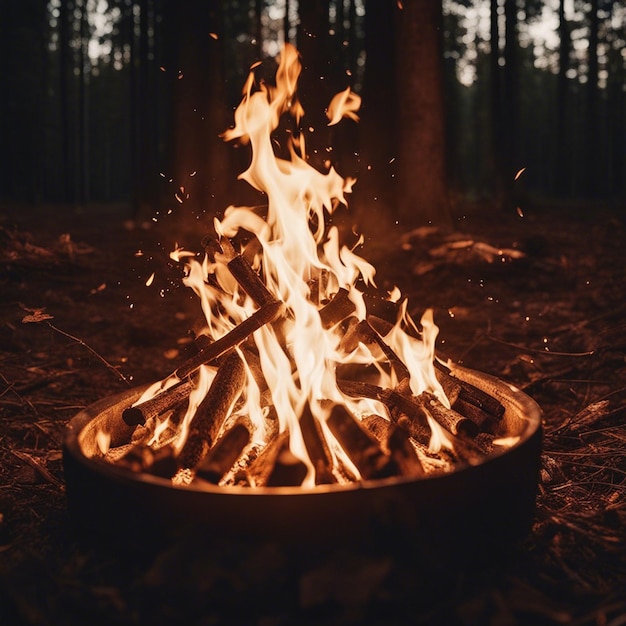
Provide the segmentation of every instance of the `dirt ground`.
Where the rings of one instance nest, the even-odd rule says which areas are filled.
[[[134,385],[158,380],[171,371],[185,352],[199,309],[194,295],[179,283],[180,271],[167,257],[176,242],[198,251],[204,225],[178,230],[167,217],[146,227],[132,223],[123,207],[94,207],[87,211],[49,207],[0,209],[0,624],[59,625],[90,624],[256,624],[264,626],[295,624],[566,624],[616,626],[626,623],[626,336],[624,289],[626,276],[625,215],[615,210],[558,208],[525,210],[523,214],[458,217],[453,233],[388,226],[385,233],[363,226],[366,240],[361,253],[378,268],[378,287],[388,291],[396,283],[408,297],[415,318],[432,306],[440,329],[438,347],[452,360],[512,382],[538,401],[545,415],[545,436],[536,515],[530,535],[512,559],[468,572],[426,598],[417,589],[423,576],[420,566],[344,552],[329,554],[310,569],[288,560],[277,545],[240,546],[223,542],[207,561],[174,546],[149,555],[120,551],[87,529],[87,539],[76,534],[66,506],[61,448],[67,423],[84,406]]]

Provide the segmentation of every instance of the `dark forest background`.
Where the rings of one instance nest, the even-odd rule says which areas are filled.
[[[268,73],[283,41],[295,44],[303,58],[302,99],[307,114],[302,126],[315,128],[310,144],[312,161],[330,158],[342,175],[357,175],[356,205],[377,202],[396,217],[433,219],[472,204],[484,211],[556,203],[626,206],[626,103],[625,2],[598,0],[402,0],[277,0],[232,0],[0,0],[0,201],[13,204],[56,203],[85,206],[95,203],[124,203],[143,218],[186,204],[191,212],[218,211],[242,198],[234,180],[247,163],[248,154],[223,143],[218,135],[229,126],[251,64],[265,58]],[[347,120],[329,130],[320,115],[333,94],[348,87],[363,97],[360,125]],[[440,173],[426,169],[440,160],[445,186],[433,185]],[[426,138],[413,128],[424,116],[431,136]]]

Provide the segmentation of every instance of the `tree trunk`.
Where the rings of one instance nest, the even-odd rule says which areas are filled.
[[[569,61],[571,44],[570,31],[565,14],[565,0],[560,0],[559,7],[559,36],[560,40],[559,57],[559,69],[557,87],[557,131],[556,135],[557,147],[557,194],[571,195],[571,163],[570,159],[571,149],[568,134],[567,126],[569,102],[567,72],[569,68]]]
[[[173,179],[166,202],[177,211],[179,225],[192,225],[204,213],[215,214],[234,199],[226,194],[229,183],[228,159],[231,148],[218,137],[228,127],[226,99],[224,91],[222,43],[222,3],[217,0],[181,0],[176,3],[166,3],[163,23],[166,30],[166,58],[163,64],[170,81],[168,87],[173,97],[169,153],[170,157],[169,176]]]
[[[503,125],[502,129],[503,149],[501,162],[503,166],[501,170],[504,194],[503,208],[507,210],[514,207],[514,179],[516,171],[521,165],[517,162],[518,156],[517,129],[519,121],[519,69],[517,23],[517,0],[504,0],[505,20],[504,74],[503,95]]]
[[[499,0],[491,0],[490,5],[490,100],[490,113],[491,117],[490,134],[491,153],[490,158],[490,169],[493,181],[492,185],[495,207],[502,208],[504,204],[503,144],[503,107],[501,54],[500,47]]]
[[[359,140],[360,168],[357,174],[358,183],[355,189],[355,205],[364,209],[359,211],[364,219],[369,214],[377,221],[377,212],[382,211],[388,214],[395,211],[394,159],[395,154],[395,117],[390,110],[395,94],[394,49],[394,11],[392,3],[369,0],[366,5],[365,20],[365,41],[366,61],[362,95],[361,120],[359,130]],[[356,29],[351,21],[351,31]]]
[[[586,178],[586,193],[591,197],[595,196],[600,188],[599,183],[600,169],[598,165],[599,154],[597,137],[599,120],[598,55],[598,33],[599,29],[598,0],[591,0],[589,12],[588,73],[588,78],[586,88],[586,127],[585,146],[586,164],[585,168]]]
[[[443,79],[443,60],[441,40],[442,6],[441,0],[412,0],[396,10],[397,45],[396,50],[397,79],[396,84],[397,122],[396,136],[398,144],[397,159],[398,170],[397,185],[397,216],[403,228],[422,223],[430,223],[446,227],[451,226],[451,214],[446,184]]]

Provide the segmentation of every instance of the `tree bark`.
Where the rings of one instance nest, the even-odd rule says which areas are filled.
[[[505,0],[504,4],[505,18],[504,76],[503,89],[503,121],[502,134],[503,140],[502,167],[502,174],[504,194],[504,201],[503,208],[507,210],[513,208],[514,198],[514,179],[516,171],[521,165],[517,162],[518,150],[517,131],[519,120],[519,69],[518,46],[517,11],[517,0]]]
[[[586,192],[588,196],[593,197],[598,193],[599,185],[600,169],[598,165],[598,140],[597,136],[599,121],[598,54],[598,37],[599,29],[598,0],[591,0],[589,9],[588,78],[586,88],[586,127],[585,146],[586,164],[585,168],[586,182]]]
[[[398,162],[397,193],[397,216],[403,228],[418,224],[430,223],[445,227],[451,226],[451,215],[446,180],[445,145],[445,120],[443,86],[443,59],[441,38],[442,0],[412,0],[403,4],[396,12],[397,45],[396,54],[397,79],[396,83]]]
[[[565,14],[565,0],[560,0],[559,7],[559,36],[560,40],[559,57],[559,69],[557,87],[557,132],[556,136],[557,146],[557,193],[569,196],[571,192],[571,163],[570,158],[571,150],[568,138],[567,125],[569,103],[567,70],[569,69],[569,62],[571,43],[569,27]]]

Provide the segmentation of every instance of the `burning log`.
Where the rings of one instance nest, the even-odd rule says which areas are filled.
[[[304,443],[310,459],[315,471],[315,482],[317,485],[322,484],[329,484],[338,482],[332,472],[333,463],[331,454],[327,443],[318,420],[313,415],[308,404],[307,404],[299,421]]]
[[[127,408],[122,413],[122,418],[127,425],[132,426],[144,425],[150,419],[158,416],[173,408],[187,399],[190,393],[195,386],[194,381],[190,380],[181,381],[161,391],[152,398],[141,403]]]
[[[289,431],[284,431],[270,440],[249,465],[247,469],[248,481],[251,486],[265,486],[274,467],[277,458],[284,445],[289,442]]]
[[[385,446],[391,456],[398,466],[401,475],[414,477],[421,476],[425,473],[424,467],[418,457],[406,431],[390,422],[390,421],[379,415],[374,414],[368,416],[362,420],[362,424]]]
[[[156,449],[144,443],[131,447],[128,453],[118,460],[118,464],[135,472],[146,472],[156,476],[169,479],[175,474],[178,468],[174,453],[174,448],[169,444]]]
[[[382,450],[377,440],[341,405],[335,405],[327,421],[328,426],[361,474],[364,479],[382,478],[397,475],[399,470],[394,460]]]
[[[248,318],[243,321],[222,337],[207,346],[191,357],[176,370],[175,374],[179,379],[184,379],[202,365],[213,361],[248,338],[251,334],[263,326],[276,320],[283,312],[284,304],[279,301],[273,301],[259,309]]]
[[[341,344],[342,349],[348,352],[352,352],[357,346],[359,342],[366,344],[370,344],[374,343],[379,346],[385,357],[393,368],[399,383],[410,378],[410,372],[406,366],[393,350],[370,324],[367,320],[362,320],[350,328],[348,330],[342,339]]]
[[[417,399],[424,405],[432,417],[443,427],[449,432],[455,435],[472,438],[476,437],[478,433],[478,426],[470,419],[452,409],[449,409],[444,405],[432,394],[424,391]]]
[[[323,327],[328,329],[345,319],[355,312],[356,308],[354,304],[349,298],[349,291],[344,288],[340,288],[330,301],[322,307],[319,311]]]
[[[224,475],[230,470],[242,453],[245,448],[249,443],[251,438],[251,433],[247,426],[240,420],[231,428],[219,438],[215,444],[209,451],[207,455],[199,464],[196,469],[196,476],[213,484],[218,484]]]
[[[220,366],[205,397],[198,406],[194,417],[191,423],[187,439],[178,457],[178,467],[183,470],[187,469],[194,470],[212,446],[216,437],[242,391],[246,377],[244,363],[237,352],[231,352]]]
[[[357,381],[337,380],[339,389],[348,396],[375,399],[383,403],[387,408],[394,422],[407,430],[412,438],[424,445],[428,445],[431,435],[431,430],[423,406],[411,398],[391,389],[384,389],[376,385]]]
[[[297,486],[301,485],[308,472],[308,467],[304,462],[293,454],[289,448],[288,437],[282,444],[274,461],[273,467],[267,479],[266,486],[270,487],[283,486]]]
[[[244,257],[236,252],[230,241],[227,237],[222,237],[220,240],[221,247],[228,260],[227,267],[237,282],[257,305],[262,308],[266,305],[273,303],[276,299]]]

